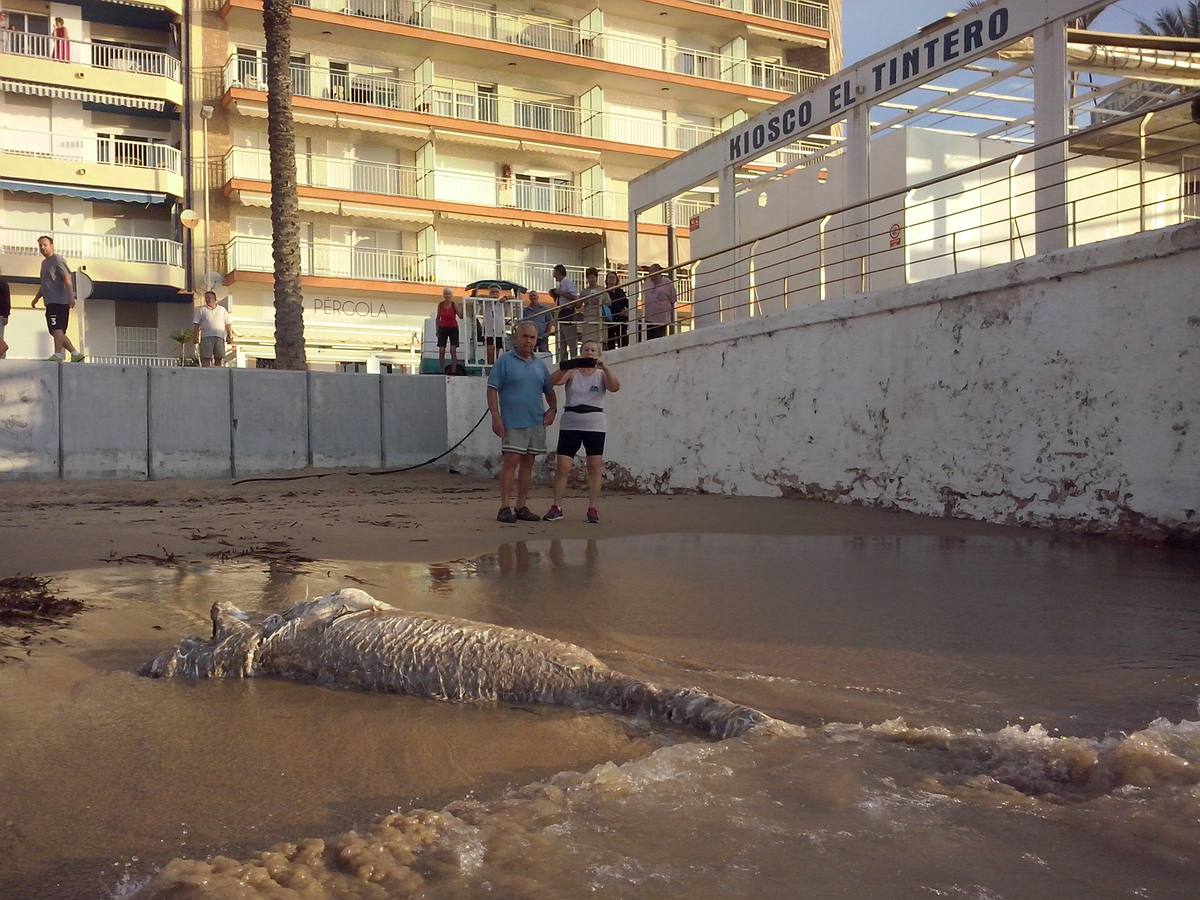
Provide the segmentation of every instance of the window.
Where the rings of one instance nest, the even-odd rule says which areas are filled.
[[[477,84],[478,117],[479,121],[494,123],[498,121],[497,89],[496,84]]]
[[[275,359],[256,358],[255,361],[255,369],[262,369],[273,370],[277,368]]]
[[[293,94],[306,97],[311,96],[311,73],[308,63],[308,57],[303,54],[294,54],[289,57],[289,62]]]
[[[516,208],[544,212],[566,214],[579,214],[576,194],[572,189],[571,183],[564,179],[549,177],[517,174],[516,179]]]
[[[260,90],[265,89],[265,63],[264,52],[256,48],[238,47],[236,52],[237,60],[237,81],[243,86],[251,89]]]
[[[145,356],[150,357],[158,355],[158,329],[154,327],[140,327],[116,326],[116,352],[118,356]]]
[[[337,371],[343,373],[367,373],[367,362],[339,362],[337,365]]]
[[[350,85],[350,67],[348,62],[330,60],[329,65],[330,79],[329,96],[333,99],[344,100],[348,98]]]
[[[44,56],[51,56],[51,42],[46,38],[50,33],[50,18],[45,16],[8,10],[8,20],[10,32],[0,36],[5,41],[0,47],[0,51],[23,55]]]

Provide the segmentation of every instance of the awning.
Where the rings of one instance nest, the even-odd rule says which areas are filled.
[[[47,84],[38,84],[0,78],[0,90],[16,93],[60,99],[75,100],[80,102],[122,106],[160,112],[166,108],[165,101],[102,92],[60,87]]]
[[[7,179],[0,179],[0,190],[61,196],[92,200],[126,202],[143,205],[167,203],[167,194],[161,193],[93,188],[84,186],[56,185]]]
[[[603,234],[602,229],[593,227],[544,222],[531,220],[524,220],[523,224],[528,229],[546,232],[560,232],[592,235],[599,236]]]
[[[435,218],[431,211],[410,209],[380,205],[356,203],[341,201],[341,213],[345,215],[404,222],[410,222],[424,224],[432,224]]]

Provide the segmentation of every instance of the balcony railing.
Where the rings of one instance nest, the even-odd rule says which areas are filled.
[[[491,9],[436,0],[301,0],[297,5],[354,17],[414,26],[440,32],[483,39],[496,44],[512,44],[550,52],[597,59],[658,71],[795,93],[815,85],[824,75],[778,64],[753,63],[748,60],[705,50],[678,46],[672,41],[621,37],[586,31],[574,25],[553,23],[531,17],[501,13]],[[787,0],[762,0],[762,9],[781,8]]]
[[[297,154],[297,181],[299,185],[352,191],[383,196],[421,197],[425,199],[561,215],[625,221],[628,207],[626,194],[615,191],[586,189],[576,185],[541,181],[519,177],[505,178],[318,156]],[[269,152],[235,147],[225,157],[225,179],[235,178],[270,183]],[[675,200],[672,206],[673,224],[686,225],[690,218],[711,206],[706,200]],[[668,224],[664,207],[659,206],[643,214],[643,221],[652,224]]]
[[[690,150],[719,133],[715,127],[677,121],[663,121],[604,112],[585,113],[574,107],[538,100],[522,100],[442,86],[429,87],[386,75],[349,73],[317,66],[293,64],[291,68],[293,95],[318,99],[332,99],[386,109],[422,113],[461,120],[506,125],[558,135],[564,134],[681,151]],[[258,59],[232,57],[226,65],[225,87],[266,91],[266,68]]]
[[[306,242],[301,244],[302,274],[332,277],[349,277],[365,280],[399,283],[437,283],[457,286],[488,278],[507,279],[535,290],[547,290],[554,285],[552,274],[553,264],[464,257],[444,254],[424,255],[411,251],[358,248],[323,242]],[[230,241],[226,249],[228,270],[271,272],[273,268],[270,239],[238,236]],[[584,280],[584,267],[567,266],[568,274],[581,286]]]
[[[418,197],[418,178],[421,171],[411,166],[318,156],[297,153],[296,157],[297,185],[309,186],[388,196]],[[234,178],[265,182],[270,182],[270,157],[268,151],[245,148],[232,148],[225,157],[225,179]]]
[[[0,34],[0,53],[40,58],[110,70],[165,77],[177,82],[181,80],[180,60],[166,53],[107,43],[90,43],[19,31],[3,30]]]
[[[790,23],[808,26],[824,30],[829,30],[829,4],[816,3],[809,0],[694,0],[699,3]]]
[[[118,138],[81,135],[69,135],[7,129],[0,132],[0,153],[76,162],[84,162],[163,170],[179,175],[182,171],[180,149],[166,145]]]
[[[182,267],[182,243],[166,239],[117,235],[102,235],[53,231],[52,235],[56,251],[74,265],[82,261],[101,260]],[[46,231],[38,230],[0,228],[0,254],[27,256],[38,256],[37,239]]]
[[[300,245],[301,273],[307,276],[334,277],[387,282],[422,282],[430,280],[420,255],[412,251],[355,247],[328,242],[302,241]],[[226,245],[226,264],[228,271],[272,272],[274,268],[272,256],[272,244],[269,238],[237,236]]]

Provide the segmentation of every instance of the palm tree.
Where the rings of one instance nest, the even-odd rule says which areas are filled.
[[[1137,24],[1141,34],[1193,38],[1200,38],[1200,2],[1196,0],[1189,0],[1173,8],[1163,8],[1156,13],[1150,23],[1138,18]]]
[[[292,0],[264,0],[263,20],[266,43],[268,96],[268,128],[271,186],[271,208],[275,322],[276,366],[281,369],[304,370],[306,366],[299,239],[298,202],[290,61]]]

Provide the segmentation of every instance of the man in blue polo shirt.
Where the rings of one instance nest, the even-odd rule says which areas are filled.
[[[502,439],[502,465],[500,475],[501,506],[496,519],[504,524],[519,521],[540,521],[541,517],[528,509],[527,500],[535,456],[546,453],[546,427],[553,423],[557,410],[557,402],[547,367],[534,353],[537,341],[537,329],[533,322],[523,321],[516,326],[513,351],[505,353],[498,358],[488,379],[487,396],[493,432]],[[518,474],[516,510],[509,504],[514,473]],[[548,410],[543,405],[543,395],[549,404]]]

